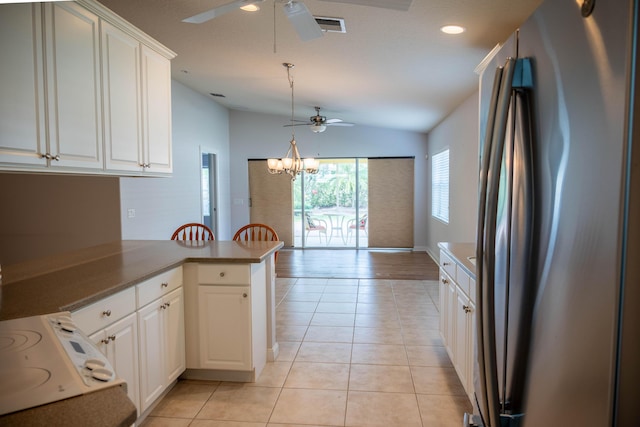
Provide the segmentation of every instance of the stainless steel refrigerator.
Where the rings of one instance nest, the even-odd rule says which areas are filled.
[[[639,157],[640,145],[637,65],[638,0],[548,0],[485,62],[480,91],[481,145],[477,258],[476,365],[474,375],[476,414],[465,418],[465,425],[546,427],[551,426],[640,426],[640,319],[639,236],[640,210]]]

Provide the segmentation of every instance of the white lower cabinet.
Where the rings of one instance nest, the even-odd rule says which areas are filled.
[[[475,333],[475,281],[464,271],[457,264],[453,258],[441,252],[440,285],[440,329],[446,348],[460,380],[469,398],[473,400],[473,373],[474,365],[473,361],[474,355],[473,349]]]
[[[249,286],[199,286],[198,293],[199,304],[198,311],[201,330],[200,367],[207,369],[219,369],[248,371],[252,369],[251,320],[251,298]]]
[[[265,263],[250,264],[195,264],[185,267],[186,306],[188,307],[187,328],[191,333],[187,337],[187,378],[234,381],[256,381],[266,363],[268,350],[267,339],[267,300]]]
[[[138,331],[136,313],[133,313],[110,326],[91,335],[90,338],[106,356],[119,377],[125,380],[127,384],[127,394],[139,411],[139,392],[138,385],[139,381],[138,348]]]
[[[182,286],[160,298],[153,301],[138,311],[140,370],[140,409],[143,413],[185,369],[185,357],[184,308]]]
[[[138,329],[136,316],[135,289],[130,288],[110,296],[72,313],[72,317],[77,326],[94,342],[110,362],[115,370],[117,376],[125,380],[127,384],[127,392],[130,399],[135,404],[139,415],[139,366],[138,343]]]

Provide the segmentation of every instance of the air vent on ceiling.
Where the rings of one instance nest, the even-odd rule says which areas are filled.
[[[315,20],[323,31],[330,32],[346,33],[346,31],[344,19],[340,18],[322,17],[314,16]]]

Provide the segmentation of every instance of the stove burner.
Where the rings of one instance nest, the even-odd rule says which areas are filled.
[[[0,389],[0,399],[10,398],[13,395],[17,393],[22,393],[40,386],[48,381],[51,376],[51,372],[45,369],[32,367],[22,367],[24,368],[13,369],[9,371],[0,371],[0,381],[3,385]]]
[[[0,352],[10,352],[8,351],[18,352],[23,351],[32,347],[39,343],[42,339],[42,335],[37,332],[29,330],[14,330],[12,331],[0,331]]]

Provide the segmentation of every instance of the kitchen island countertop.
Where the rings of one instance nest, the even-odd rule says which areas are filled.
[[[201,242],[124,240],[109,243],[67,253],[2,267],[2,296],[0,308],[0,320],[39,315],[62,311],[73,311],[139,283],[162,272],[179,266],[187,262],[210,263],[259,263],[283,246],[282,242],[249,241],[245,242],[227,241],[215,241]]]

